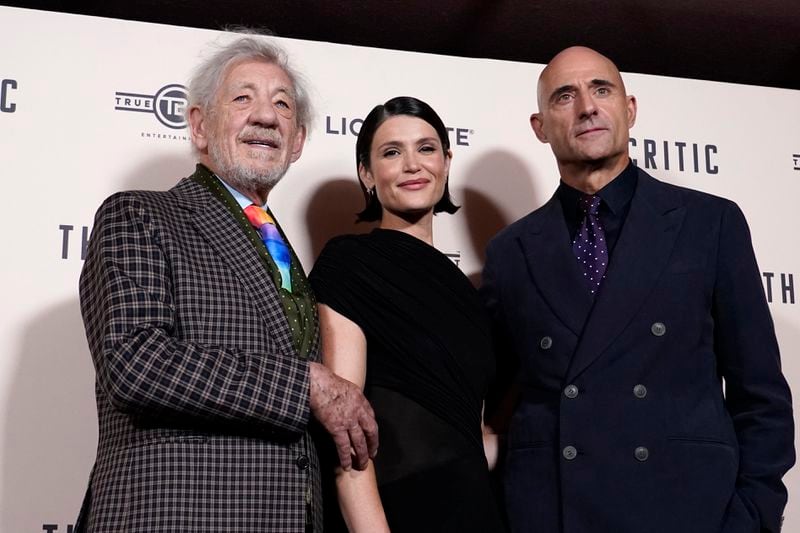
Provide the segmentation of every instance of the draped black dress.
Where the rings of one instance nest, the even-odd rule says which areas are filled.
[[[449,258],[419,239],[399,231],[377,229],[369,234],[337,237],[326,245],[309,277],[318,300],[359,325],[367,339],[367,367],[365,393],[375,410],[380,432],[380,447],[375,463],[379,491],[392,532],[471,532],[490,533],[504,530],[490,486],[481,433],[481,408],[487,385],[495,372],[488,319],[475,289]]]

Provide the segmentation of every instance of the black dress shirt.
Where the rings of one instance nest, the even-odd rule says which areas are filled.
[[[605,233],[609,256],[611,256],[630,208],[630,204],[635,191],[638,180],[638,174],[636,166],[630,161],[628,166],[615,178],[595,194],[602,199],[599,211],[599,217]],[[583,218],[583,213],[579,208],[579,199],[584,193],[572,187],[561,181],[556,193],[561,203],[570,237],[570,243],[574,238]]]

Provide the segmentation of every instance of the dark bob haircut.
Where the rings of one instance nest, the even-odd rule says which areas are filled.
[[[389,118],[400,115],[415,117],[423,120],[432,126],[438,135],[444,152],[450,151],[450,143],[447,129],[439,116],[428,104],[416,98],[407,96],[399,96],[388,100],[385,104],[376,106],[367,116],[362,125],[356,141],[356,156],[357,172],[360,164],[370,169],[370,152],[375,133],[380,126]],[[376,221],[382,218],[382,206],[376,194],[370,192],[359,178],[359,183],[363,192],[366,205],[364,210],[357,214],[357,221]],[[434,213],[445,212],[453,214],[460,208],[453,203],[450,196],[447,176],[442,198],[434,205]]]

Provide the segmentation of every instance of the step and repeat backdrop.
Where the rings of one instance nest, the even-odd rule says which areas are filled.
[[[0,287],[3,297],[0,326],[0,531],[5,533],[70,532],[94,457],[97,434],[93,371],[80,318],[77,285],[95,210],[105,197],[122,189],[167,189],[195,168],[183,115],[186,79],[199,60],[232,35],[220,32],[0,7],[0,166],[2,181]],[[536,110],[535,85],[543,65],[448,57],[278,38],[310,81],[317,114],[305,152],[269,199],[307,270],[330,236],[370,229],[353,223],[362,202],[354,165],[354,142],[363,117],[375,105],[397,95],[414,95],[433,105],[450,129],[454,156],[450,178],[453,197],[463,207],[455,216],[439,215],[435,221],[435,244],[478,283],[485,244],[495,232],[548,200],[558,183],[558,173],[549,147],[536,141],[527,117]],[[639,97],[639,116],[629,143],[637,164],[663,180],[728,197],[738,202],[748,217],[790,384],[800,397],[800,251],[797,247],[797,204],[800,193],[800,92],[795,91],[624,73],[629,92]],[[789,501],[785,531],[800,531],[800,505]],[[792,495],[800,494],[800,474],[791,471],[786,480]]]

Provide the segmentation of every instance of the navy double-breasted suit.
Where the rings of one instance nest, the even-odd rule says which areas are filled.
[[[515,359],[520,396],[511,421],[504,478],[508,512],[513,531],[584,533],[665,532],[745,532],[778,531],[787,495],[781,478],[794,461],[792,408],[789,389],[781,372],[778,348],[745,220],[734,202],[660,182],[639,169],[636,189],[599,294],[592,298],[572,251],[562,207],[557,197],[499,233],[488,245],[482,292],[494,322],[503,357]]]

